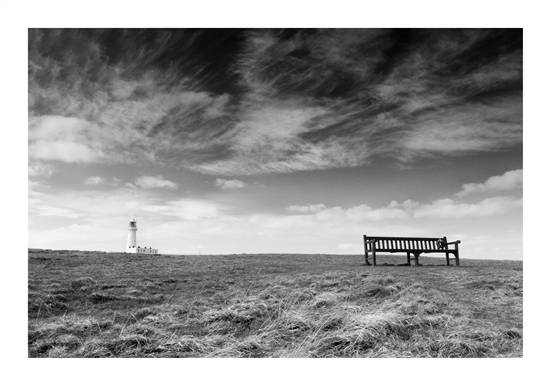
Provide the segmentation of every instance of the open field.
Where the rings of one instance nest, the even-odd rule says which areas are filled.
[[[143,256],[94,252],[29,250],[28,311],[28,348],[30,357],[409,357],[497,357],[522,355],[522,263],[509,261],[479,261],[463,259],[460,267],[444,267],[444,258],[421,258],[422,267],[388,266],[364,266],[362,256],[296,255],[163,256]],[[405,258],[379,256],[378,263],[403,263]]]

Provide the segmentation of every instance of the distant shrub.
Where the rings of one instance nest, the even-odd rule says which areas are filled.
[[[93,278],[89,277],[82,277],[71,281],[71,287],[74,289],[80,289],[84,287],[89,287],[94,286],[98,283]]]

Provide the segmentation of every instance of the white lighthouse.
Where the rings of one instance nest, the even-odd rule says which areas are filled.
[[[134,219],[129,222],[129,223],[126,248],[126,252],[132,253],[136,253],[137,242],[136,238],[137,232],[137,223],[135,219]]]
[[[137,245],[137,221],[134,219],[129,222],[126,249],[126,253],[143,254],[158,254],[158,249],[154,249],[150,247],[141,247]]]

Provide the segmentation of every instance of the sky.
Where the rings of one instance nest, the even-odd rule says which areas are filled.
[[[188,254],[279,253],[363,254],[362,235],[446,237],[461,240],[461,258],[522,259],[522,100],[522,29],[359,29],[291,30],[237,29],[157,30],[30,29],[28,78],[29,248],[124,251],[129,219],[137,218],[139,245],[157,247],[161,253]]]

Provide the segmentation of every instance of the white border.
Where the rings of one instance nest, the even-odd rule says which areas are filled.
[[[377,1],[300,1],[295,0],[255,1],[134,1],[107,0],[84,1],[51,1],[20,1],[2,5],[2,100],[2,196],[2,217],[0,233],[7,244],[2,254],[2,357],[4,381],[41,384],[84,383],[164,383],[175,381],[189,383],[321,383],[344,384],[357,382],[382,383],[462,384],[467,383],[520,383],[531,378],[547,378],[544,366],[548,343],[548,288],[543,284],[549,271],[547,251],[539,247],[548,238],[546,231],[549,219],[547,206],[548,144],[548,54],[547,9],[516,1]],[[524,127],[525,149],[524,157],[525,189],[524,220],[524,337],[524,359],[468,359],[450,360],[428,359],[179,359],[94,359],[27,359],[27,317],[26,313],[27,253],[27,27],[271,27],[524,27]]]

